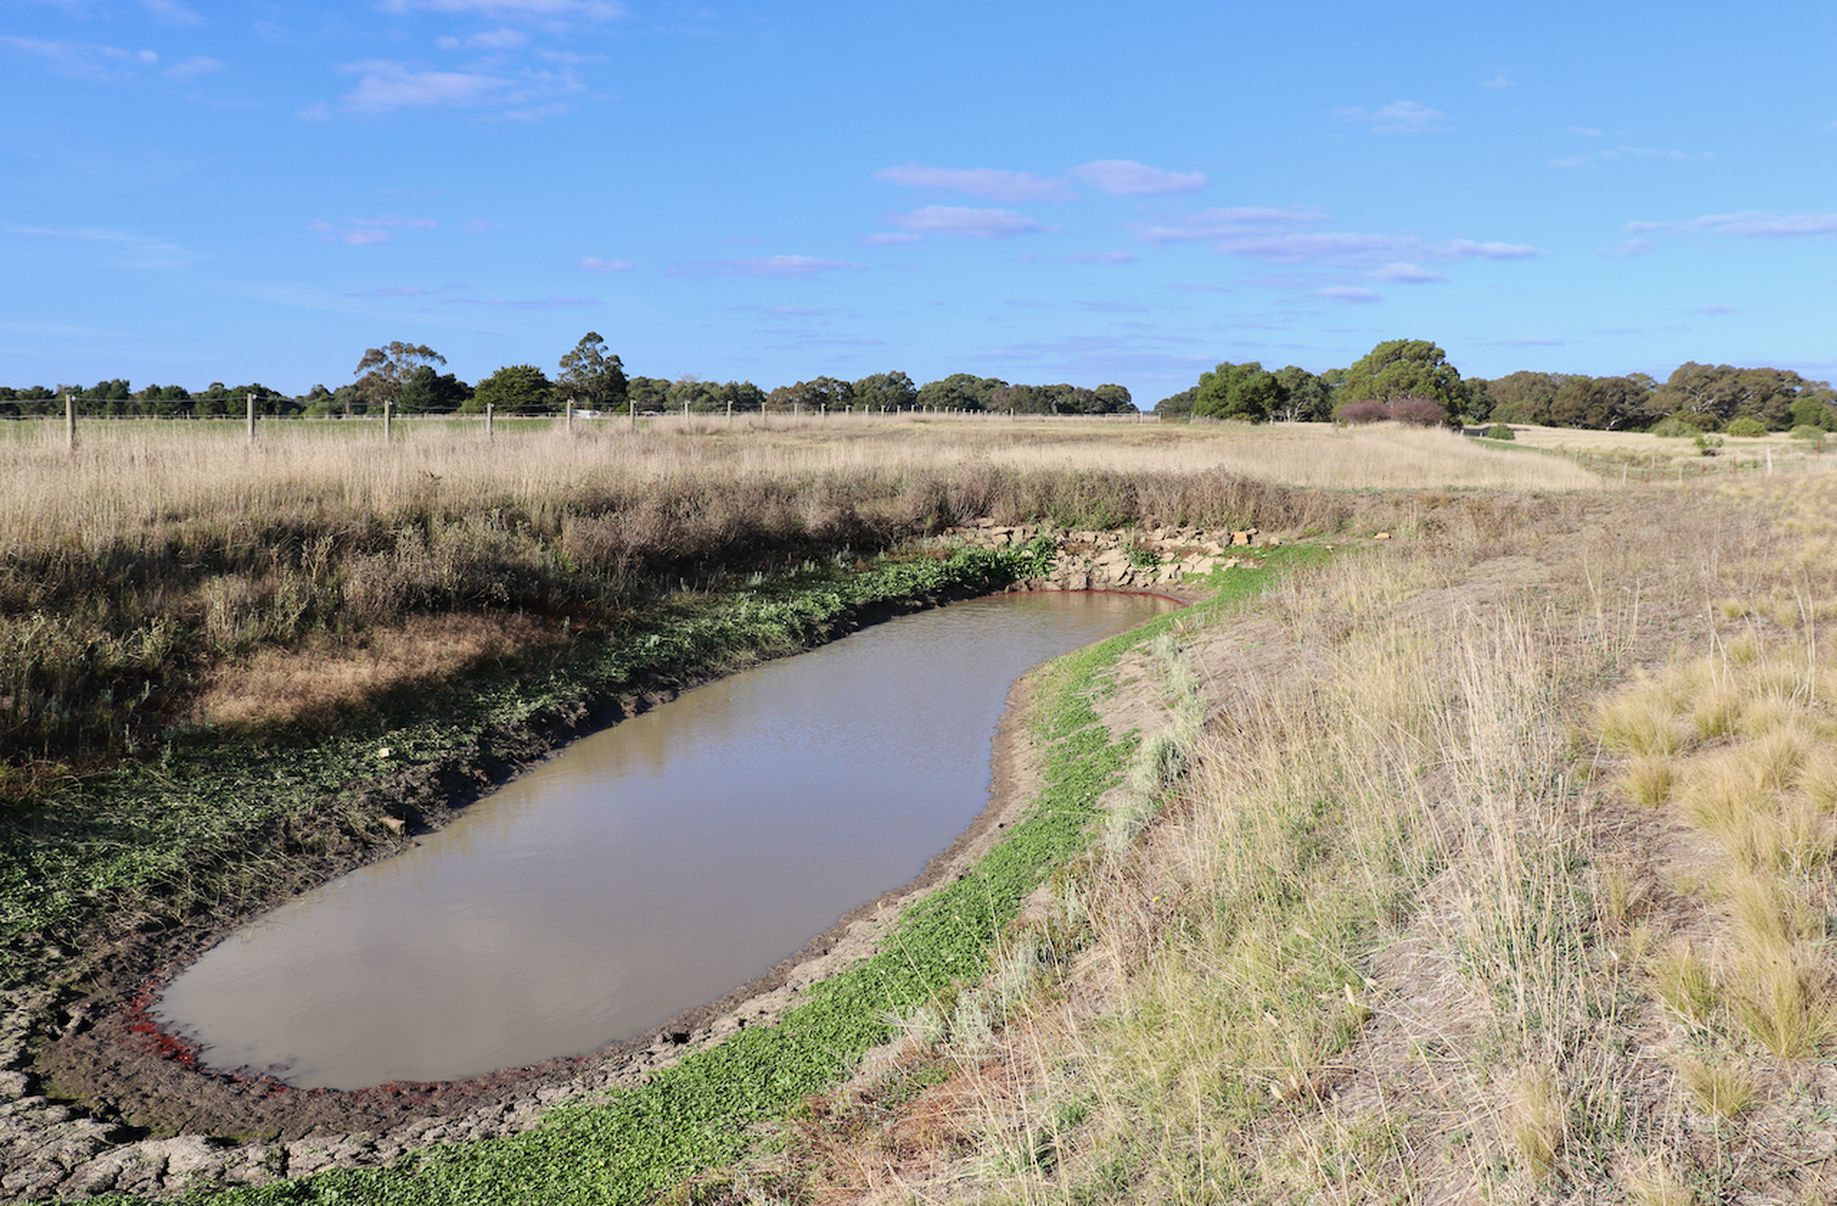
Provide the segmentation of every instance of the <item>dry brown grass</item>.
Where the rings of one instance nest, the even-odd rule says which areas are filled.
[[[439,679],[558,640],[557,632],[527,616],[485,616],[454,614],[369,630],[356,642],[344,642],[318,633],[294,648],[260,648],[247,657],[213,669],[196,701],[200,721],[213,725],[251,727],[323,717],[366,704],[377,696]]]
[[[1822,634],[1815,604],[1719,610],[1725,597],[1815,600],[1837,591],[1837,563],[1800,555],[1837,522],[1837,489],[1805,501],[1778,483],[1709,499],[1684,494],[1591,511],[1547,543],[1494,529],[1430,549],[1390,550],[1278,590],[1264,618],[1188,638],[1211,717],[1181,799],[1053,901],[1061,932],[1079,934],[1075,955],[963,1049],[944,1043],[958,1100],[979,1103],[946,1153],[875,1155],[835,1182],[795,1144],[783,1159],[811,1183],[872,1201],[1814,1201],[1834,1187],[1836,1086],[1825,1057],[1833,1044],[1831,823],[1837,812],[1837,678],[1815,655]],[[1518,571],[1534,555],[1549,578]]]
[[[372,630],[399,630],[421,616],[526,614],[599,626],[664,591],[846,551],[869,553],[977,516],[1074,528],[1169,524],[1336,532],[1358,515],[1403,532],[1440,499],[1370,497],[1355,489],[1403,484],[1573,489],[1595,480],[1561,462],[1499,454],[1443,432],[993,420],[856,419],[822,421],[689,419],[625,425],[507,425],[490,444],[475,425],[408,422],[390,445],[375,425],[269,424],[253,446],[225,427],[154,421],[89,425],[72,455],[52,438],[0,439],[0,740],[11,757],[112,749],[193,710],[194,694],[219,665],[311,641],[357,643]],[[348,693],[363,676],[338,668]],[[383,687],[401,674],[380,669],[372,681]]]

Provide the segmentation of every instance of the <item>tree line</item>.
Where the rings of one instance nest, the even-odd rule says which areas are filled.
[[[1684,363],[1662,383],[1642,372],[1616,376],[1520,371],[1491,379],[1461,376],[1438,345],[1424,340],[1388,340],[1349,366],[1316,374],[1294,364],[1270,371],[1257,362],[1224,362],[1201,374],[1198,384],[1161,400],[1154,409],[1165,416],[1267,421],[1367,422],[1387,419],[1426,424],[1514,423],[1614,430],[1657,430],[1679,434],[1736,428],[1776,431],[1804,428],[1837,431],[1837,389],[1787,369]]]
[[[483,413],[488,406],[500,413],[551,413],[570,403],[586,411],[616,411],[718,413],[864,408],[997,411],[1024,414],[1104,414],[1136,411],[1129,391],[1121,385],[1021,384],[961,373],[918,386],[904,371],[879,372],[854,381],[822,376],[766,390],[750,381],[708,382],[689,375],[673,379],[627,375],[622,360],[597,332],[589,332],[560,358],[554,378],[536,364],[506,364],[473,385],[445,371],[446,358],[429,345],[395,341],[363,351],[349,382],[334,389],[318,383],[303,395],[290,396],[257,383],[229,387],[217,381],[196,394],[179,385],[133,387],[126,379],[112,379],[90,386],[0,387],[0,417],[61,414],[66,394],[76,398],[81,413],[128,417],[219,417],[243,414],[251,394],[261,415],[321,417],[362,415],[389,406],[399,413]]]

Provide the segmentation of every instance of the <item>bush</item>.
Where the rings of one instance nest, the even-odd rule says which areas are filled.
[[[1486,429],[1484,433],[1485,438],[1503,441],[1510,441],[1515,440],[1515,432],[1509,425],[1502,423],[1495,423]]]
[[[1712,457],[1718,455],[1717,450],[1721,448],[1725,441],[1721,436],[1708,433],[1700,433],[1695,438],[1695,444],[1701,456]]]
[[[1722,430],[1722,421],[1713,414],[1703,412],[1679,411],[1670,416],[1694,431],[1701,432],[1713,432]]]
[[[1790,433],[1791,439],[1806,441],[1820,446],[1827,432],[1819,426],[1806,424],[1793,427]]]
[[[1339,409],[1338,417],[1341,422],[1349,424],[1363,424],[1384,421],[1390,418],[1386,403],[1373,400],[1348,403]]]
[[[1419,397],[1405,397],[1384,402],[1367,400],[1349,403],[1339,409],[1337,418],[1341,423],[1358,424],[1387,421],[1423,426],[1444,426],[1448,420],[1447,410],[1442,404],[1431,399]]]
[[[1741,417],[1733,420],[1728,423],[1725,430],[1728,435],[1743,438],[1758,438],[1766,435],[1768,430],[1765,424],[1757,419],[1750,417]]]
[[[1698,434],[1698,429],[1687,423],[1678,415],[1671,415],[1662,419],[1650,428],[1650,434],[1667,438],[1689,438]]]

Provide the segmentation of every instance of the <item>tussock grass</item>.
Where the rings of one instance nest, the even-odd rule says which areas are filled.
[[[1698,1108],[1704,1112],[1725,1119],[1731,1119],[1748,1109],[1754,1102],[1756,1091],[1755,1080],[1740,1066],[1726,1062],[1705,1060],[1686,1055],[1677,1059],[1677,1068],[1680,1079]]]

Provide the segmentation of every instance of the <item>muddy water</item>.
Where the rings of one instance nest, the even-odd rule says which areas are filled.
[[[214,948],[172,982],[155,1011],[174,1031],[198,1040],[211,1067],[268,1069],[295,1086],[355,1088],[396,1080],[446,1080],[583,1052],[638,1035],[767,971],[854,907],[914,878],[988,803],[991,740],[1011,685],[1029,666],[1133,626],[1171,605],[1138,595],[1041,593],[971,601],[881,624],[822,648],[686,692],[676,700],[574,744],[396,857],[360,869],[286,904]]]

